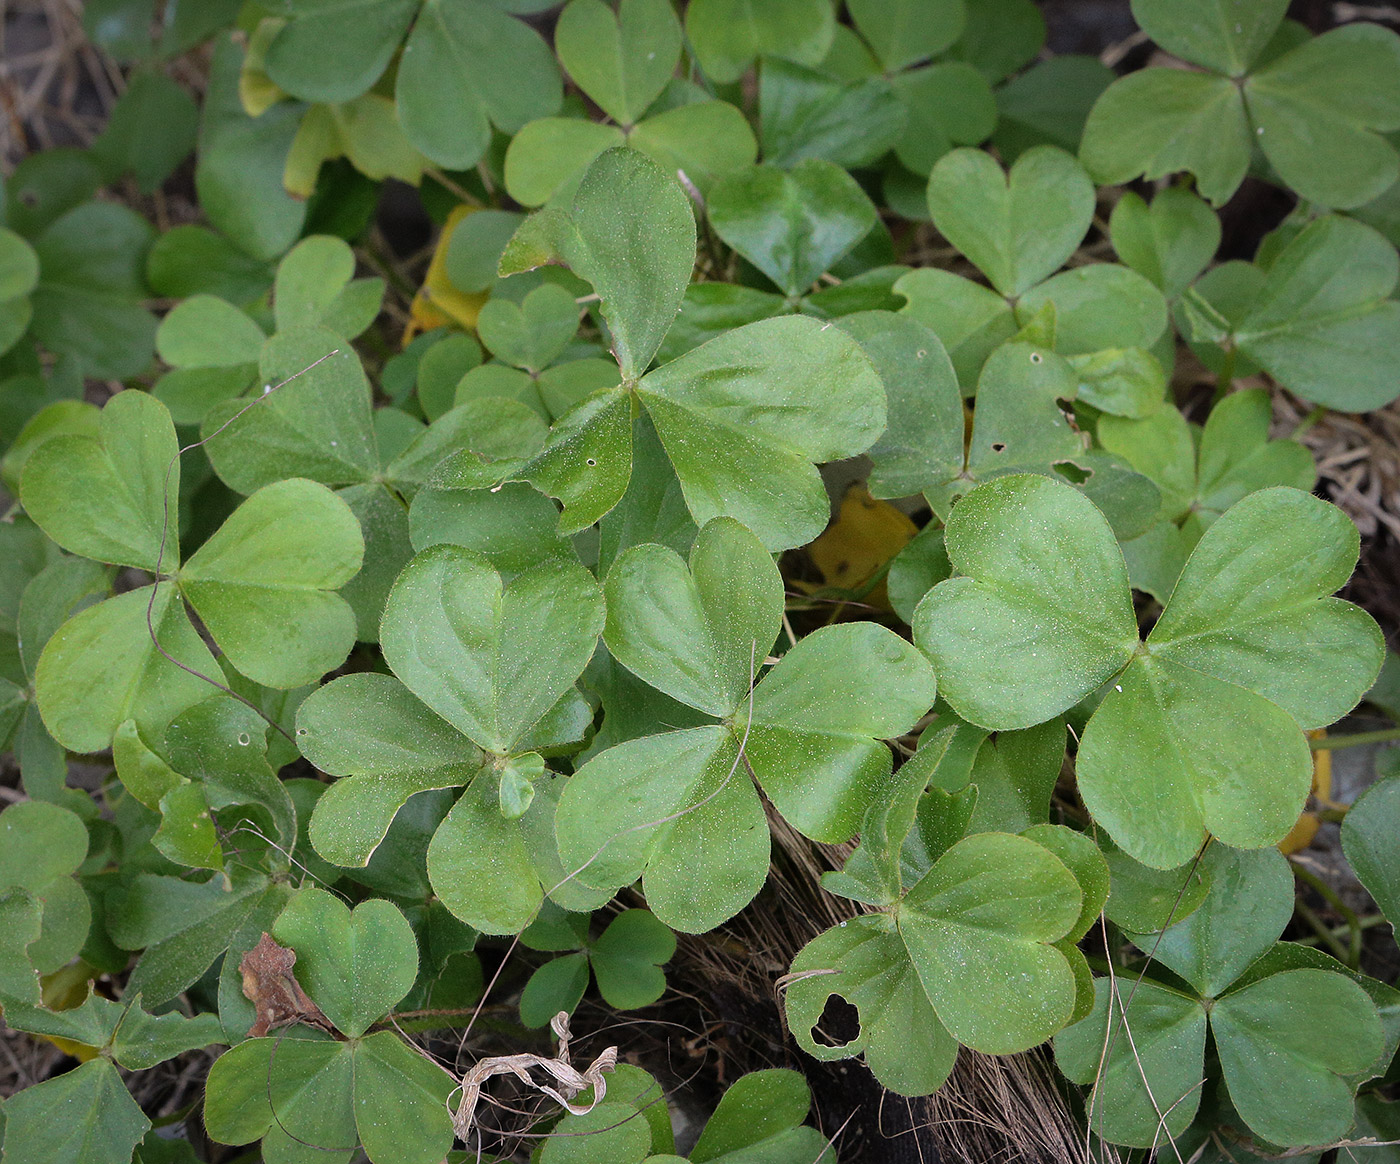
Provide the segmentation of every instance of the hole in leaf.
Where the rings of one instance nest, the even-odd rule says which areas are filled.
[[[860,1029],[859,1011],[841,996],[833,994],[827,1000],[819,1021],[812,1031],[813,1041],[819,1045],[831,1047],[844,1047],[859,1035]]]
[[[1061,461],[1053,464],[1054,469],[1058,475],[1073,484],[1082,484],[1090,479],[1094,474],[1093,470],[1083,468],[1069,461]]]
[[[596,467],[597,461],[593,458],[586,458],[586,465],[589,467]]]
[[[1004,452],[1007,446],[1004,442],[994,442],[991,446],[991,451],[998,453]]]
[[[1033,352],[1030,357],[1030,362],[1037,365],[1043,362],[1043,356],[1038,352]]]

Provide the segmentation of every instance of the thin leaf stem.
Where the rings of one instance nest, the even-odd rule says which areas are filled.
[[[1237,361],[1237,354],[1233,343],[1223,348],[1224,358],[1224,363],[1218,376],[1215,390],[1212,400],[1212,408],[1227,396],[1233,387]]]
[[[1350,947],[1346,948],[1301,900],[1296,903],[1298,912],[1322,935],[1326,935],[1323,940],[1336,951],[1344,962],[1352,969],[1359,970],[1361,947],[1361,928],[1359,916],[1323,878],[1299,862],[1293,861],[1292,866],[1296,876],[1321,895],[1343,919],[1347,931],[1350,935]]]
[[[1290,434],[1289,439],[1296,441],[1319,422],[1326,414],[1327,410],[1325,405],[1316,405],[1299,423]]]
[[[1332,751],[1337,749],[1387,743],[1400,740],[1400,725],[1394,728],[1362,733],[1357,733],[1340,736],[1311,739],[1309,745],[1312,751]]]
[[[1341,962],[1348,963],[1348,949],[1331,931],[1316,913],[1301,900],[1295,903],[1296,912],[1315,932],[1315,940],[1327,946]]]

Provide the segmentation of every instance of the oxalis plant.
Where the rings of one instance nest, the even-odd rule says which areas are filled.
[[[128,87],[92,148],[33,153],[8,178],[0,243],[0,477],[13,502],[0,529],[0,738],[21,781],[0,818],[0,1001],[8,1027],[57,1042],[77,1063],[4,1100],[4,1155],[15,1164],[171,1164],[203,1159],[397,1164],[535,1156],[542,1163],[680,1161],[663,1083],[628,1057],[625,1026],[580,1039],[569,1016],[651,1008],[685,958],[743,911],[789,909],[770,888],[774,849],[827,854],[835,924],[769,973],[790,1035],[788,1066],[741,1075],[682,1146],[692,1160],[813,1164],[846,1151],[836,1128],[808,1124],[814,1061],[851,1060],[897,1097],[936,1094],[965,1049],[999,1057],[1049,1045],[1089,1158],[1319,1158],[1334,1145],[1395,1139],[1400,990],[1360,972],[1361,945],[1296,923],[1294,867],[1280,851],[1314,788],[1314,736],[1365,700],[1394,718],[1398,670],[1371,615],[1338,597],[1359,558],[1357,527],[1319,495],[1309,450],[1273,429],[1272,391],[1327,412],[1378,409],[1400,395],[1400,36],[1367,22],[1312,36],[1275,0],[1133,0],[1142,32],[1176,62],[1115,75],[1093,58],[1044,55],[1045,24],[1030,0],[569,0],[286,0],[199,5],[88,4],[88,31],[129,68]],[[1393,763],[1342,824],[1345,857],[1391,927],[1400,921],[1400,771]],[[398,264],[369,224],[382,182],[409,183],[440,230],[427,271]],[[1297,208],[1244,260],[1219,261],[1222,207],[1248,178],[1295,194]],[[201,1100],[171,1112],[140,1104],[142,1072],[180,1056],[209,1066]],[[138,211],[193,152],[199,222],[157,232]],[[502,1074],[539,1102],[531,1139],[513,1139],[491,1102]],[[164,71],[168,60],[212,38],[202,107]],[[1187,357],[1217,378],[1213,400],[1170,389]],[[485,1014],[496,1054],[453,1057]],[[830,530],[837,479],[866,485]]]

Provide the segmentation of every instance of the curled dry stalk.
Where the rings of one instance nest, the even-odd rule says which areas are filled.
[[[555,1100],[571,1114],[584,1116],[605,1098],[606,1080],[604,1073],[616,1067],[618,1048],[614,1046],[604,1049],[585,1070],[580,1071],[569,1062],[570,1029],[568,1012],[560,1011],[549,1023],[558,1040],[558,1050],[553,1058],[527,1053],[489,1057],[481,1060],[466,1073],[452,1095],[461,1094],[456,1109],[452,1109],[450,1095],[448,1102],[457,1139],[467,1143],[474,1126],[476,1112],[484,1083],[491,1077],[508,1074]],[[555,1086],[535,1081],[529,1072],[535,1068],[542,1070],[555,1081]],[[572,1102],[576,1096],[590,1087],[593,1094],[588,1102],[580,1104]]]

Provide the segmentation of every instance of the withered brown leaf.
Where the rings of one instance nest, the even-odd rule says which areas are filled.
[[[296,959],[295,951],[277,943],[264,931],[258,944],[245,953],[239,964],[244,995],[255,1005],[255,1021],[248,1033],[249,1038],[262,1037],[274,1028],[300,1023],[335,1034],[333,1025],[320,1009],[305,993],[296,980],[293,969]]]

